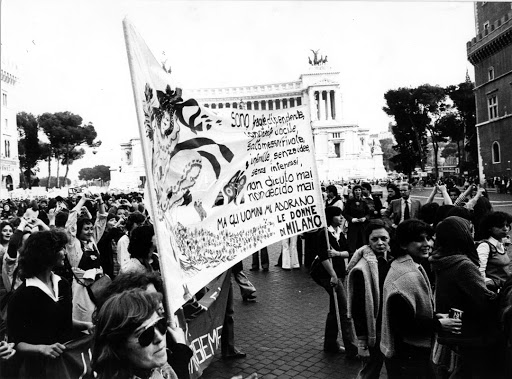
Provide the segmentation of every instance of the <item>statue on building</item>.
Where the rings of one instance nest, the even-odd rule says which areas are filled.
[[[310,49],[313,53],[314,56],[313,63],[311,63],[311,59],[309,57],[310,64],[315,65],[317,65],[321,62],[318,59],[318,52],[321,50],[316,50],[316,51],[312,49]]]
[[[310,49],[311,52],[312,50],[314,57],[312,62],[311,57],[308,57],[309,63],[310,65],[315,66],[323,65],[323,64],[327,63],[327,54],[324,58],[321,54],[319,59],[318,56],[318,52],[321,50],[316,50]]]

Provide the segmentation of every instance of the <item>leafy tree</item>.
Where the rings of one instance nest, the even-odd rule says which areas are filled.
[[[476,106],[474,90],[474,84],[468,78],[466,81],[455,86],[450,86],[446,88],[446,92],[454,104],[455,111],[462,125],[463,131],[463,144],[465,153],[462,161],[461,172],[465,170],[475,173],[477,170],[478,162],[477,141],[476,118]]]
[[[42,159],[38,135],[39,130],[37,120],[31,113],[21,112],[17,114],[16,118],[18,134],[18,151],[23,188],[31,188],[32,184],[32,169],[36,166],[38,161]]]
[[[48,177],[45,177],[41,178],[39,184],[47,188],[53,188],[58,187],[58,183],[64,183],[65,186],[71,184],[71,180],[63,177],[58,178],[58,181],[55,176],[51,176],[49,181],[48,182]]]
[[[395,123],[391,128],[397,144],[393,148],[399,153],[391,159],[397,164],[399,169],[410,176],[417,164],[424,170],[427,156],[428,135],[434,151],[435,176],[438,177],[438,165],[437,158],[440,142],[446,142],[446,133],[439,121],[449,109],[449,105],[445,102],[446,96],[445,90],[441,87],[425,84],[415,88],[402,88],[387,91],[384,96],[387,104],[383,109],[387,114],[395,119]]]
[[[396,141],[396,145],[393,148],[399,153],[390,159],[396,165],[396,169],[405,173],[410,177],[412,172],[418,164],[424,170],[424,163],[426,156],[425,152],[427,143],[426,138],[426,130],[425,126],[426,122],[423,118],[419,111],[411,88],[398,88],[400,89],[387,91],[384,96],[387,105],[383,109],[388,115],[393,117],[395,122],[392,126],[392,132]]]
[[[79,171],[79,179],[82,180],[92,180],[99,179],[103,181],[109,181],[110,179],[110,170],[109,166],[102,165],[98,165],[91,168],[84,168]]]
[[[390,159],[396,155],[397,155],[397,151],[393,148],[394,143],[392,139],[390,138],[387,138],[379,140],[383,154],[383,163],[385,167],[388,171],[390,170],[394,170],[395,168],[395,164]]]
[[[434,170],[436,178],[439,176],[438,161],[439,143],[447,141],[445,124],[441,121],[450,107],[446,102],[446,93],[444,88],[438,86],[434,86],[427,84],[425,84],[418,87],[414,90],[414,95],[417,100],[418,107],[426,122],[425,127],[430,136],[433,149]]]
[[[460,152],[460,147],[458,143],[454,142],[450,142],[444,146],[441,152],[441,157],[446,158],[454,156],[458,156]]]
[[[67,112],[47,113],[42,114],[38,119],[40,126],[48,137],[50,141],[54,157],[58,162],[63,164],[67,167],[64,177],[66,179],[69,171],[69,166],[74,160],[79,159],[83,156],[83,150],[78,147],[86,145],[92,147],[96,147],[100,145],[101,141],[94,142],[97,136],[94,126],[90,122],[86,125],[82,124],[83,119],[78,115],[65,111]],[[59,170],[60,164],[57,164],[57,188],[60,184]]]

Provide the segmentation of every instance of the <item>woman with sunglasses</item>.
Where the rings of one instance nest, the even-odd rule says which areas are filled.
[[[92,368],[97,374],[99,379],[143,378],[156,379],[177,379],[178,377],[167,362],[167,349],[165,335],[167,331],[167,320],[162,315],[161,305],[162,297],[159,293],[149,293],[140,289],[135,289],[116,294],[109,298],[102,306],[97,315],[97,321],[93,344]]]

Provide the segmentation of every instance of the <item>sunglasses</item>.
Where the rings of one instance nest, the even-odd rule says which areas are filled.
[[[157,320],[152,324],[146,327],[143,332],[139,335],[138,340],[139,344],[143,347],[149,346],[153,341],[155,337],[155,327],[162,336],[166,334],[167,330],[167,318],[163,317]]]

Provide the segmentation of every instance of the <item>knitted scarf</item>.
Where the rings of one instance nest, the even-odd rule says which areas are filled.
[[[365,299],[365,309],[368,333],[368,345],[372,347],[375,346],[377,335],[377,329],[376,320],[379,313],[380,299],[379,278],[378,263],[377,258],[369,246],[365,245],[356,251],[350,261],[348,267],[347,291],[348,309],[348,317],[352,319],[352,308],[354,289],[354,273],[361,272],[363,276],[366,294]]]

